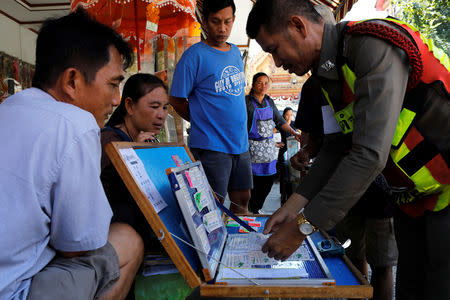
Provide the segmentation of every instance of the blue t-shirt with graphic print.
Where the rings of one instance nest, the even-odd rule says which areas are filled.
[[[239,49],[232,43],[229,51],[221,51],[211,47],[202,42],[193,45],[184,52],[175,69],[170,96],[189,99],[189,104],[191,124],[190,147],[210,150],[232,154],[240,154],[248,150],[247,118],[244,89],[245,85],[245,78],[243,68],[243,63]]]

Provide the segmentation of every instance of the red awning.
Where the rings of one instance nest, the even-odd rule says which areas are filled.
[[[138,63],[138,68],[140,69],[141,54],[148,52],[152,53],[152,40],[158,36],[172,37],[179,33],[183,35],[200,35],[199,26],[197,22],[194,10],[195,10],[196,0],[71,0],[71,10],[73,10],[78,6],[85,8],[95,19],[102,23],[114,28],[133,46],[137,53]]]

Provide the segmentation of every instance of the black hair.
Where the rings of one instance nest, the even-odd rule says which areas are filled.
[[[252,81],[252,86],[250,92],[250,94],[253,94],[254,90],[253,92],[253,87],[259,77],[266,76],[268,79],[269,77],[266,73],[262,72],[258,72],[260,73],[257,73],[253,76]]]
[[[299,15],[304,16],[309,20],[315,23],[321,22],[322,18],[319,13],[315,10],[312,4],[309,0],[257,0],[255,4],[250,12],[247,20],[246,29],[247,35],[254,40],[263,26],[268,32],[273,33],[279,31],[287,26],[289,20],[292,15]]]
[[[285,118],[285,114],[289,111],[293,111],[294,110],[290,107],[286,107],[283,111],[282,115],[283,117],[284,118]]]
[[[227,7],[231,6],[233,11],[233,15],[235,15],[236,7],[234,1],[235,0],[204,0],[203,3],[202,11],[203,17],[203,22],[206,23],[210,14],[212,13],[216,13],[221,10]]]
[[[146,73],[139,73],[133,75],[129,77],[125,84],[123,89],[121,101],[119,105],[115,110],[106,124],[106,126],[112,127],[123,123],[125,117],[127,113],[125,106],[125,99],[129,97],[134,103],[138,103],[139,99],[152,91],[159,87],[163,87],[167,93],[168,89],[162,80],[154,75]]]
[[[36,57],[35,72],[32,83],[33,86],[44,90],[53,87],[60,75],[68,68],[72,67],[78,69],[83,75],[87,83],[95,79],[96,74],[99,69],[108,63],[110,59],[109,50],[110,46],[114,46],[122,56],[124,61],[123,65],[124,69],[128,68],[133,62],[131,49],[127,42],[115,31],[111,28],[96,21],[89,16],[85,10],[81,9],[77,9],[76,11],[60,18],[46,20],[39,31],[36,43]]]

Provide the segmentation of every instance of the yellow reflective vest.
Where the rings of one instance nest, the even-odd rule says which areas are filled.
[[[430,84],[438,83],[443,86],[444,96],[449,102],[450,78],[450,61],[447,55],[433,44],[431,40],[425,38],[413,27],[401,21],[389,18],[382,21],[398,26],[398,30],[371,20],[352,22],[347,23],[346,33],[372,35],[390,42],[405,51],[408,56],[412,71],[409,78],[407,91],[394,136],[387,165],[383,172],[387,179],[402,177],[402,182],[408,182],[407,186],[402,188],[394,187],[393,199],[400,208],[409,215],[414,217],[422,215],[425,210],[438,211],[447,207],[450,199],[450,170],[446,159],[449,159],[448,153],[444,154],[429,140],[424,138],[418,129],[414,126],[416,121],[423,113],[423,109],[415,109],[418,105],[409,105],[409,99],[421,94],[418,90],[428,88]],[[343,79],[343,89],[341,102],[337,103],[330,98],[326,90],[322,88],[322,92],[334,112],[335,117],[343,134],[349,134],[353,132],[353,124],[354,84],[357,77],[347,64],[343,64],[340,71]]]

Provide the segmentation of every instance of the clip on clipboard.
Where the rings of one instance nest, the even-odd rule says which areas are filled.
[[[229,210],[221,203],[216,199],[216,203],[219,208],[225,213],[229,216],[240,225],[246,229],[251,232],[256,232],[255,230],[244,221],[242,220]]]

